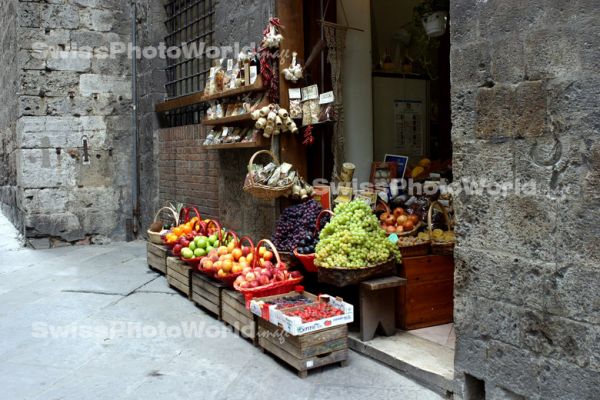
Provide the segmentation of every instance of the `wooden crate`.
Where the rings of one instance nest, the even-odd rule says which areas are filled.
[[[147,261],[149,268],[166,275],[166,265],[168,248],[166,246],[158,245],[147,241]]]
[[[453,289],[454,261],[452,256],[445,256],[432,255],[428,256],[403,258],[399,275],[407,280],[406,285],[399,288],[398,294],[399,298],[397,310],[397,326],[404,330],[410,330],[449,323],[453,321]]]
[[[342,366],[346,366],[348,354],[348,334],[347,325],[344,325],[299,336],[293,336],[288,334],[280,328],[259,317],[258,324],[258,335],[259,345],[263,350],[272,354],[293,367],[301,378],[305,378],[309,370],[328,365],[338,363]]]
[[[221,313],[222,295],[222,291],[228,286],[223,283],[210,278],[198,272],[192,272],[191,283],[191,298],[193,302],[215,314],[220,321],[222,318]]]
[[[167,268],[166,275],[168,283],[170,286],[186,295],[189,299],[191,296],[191,267],[176,257],[167,257]]]
[[[258,317],[251,313],[246,307],[244,296],[241,293],[231,289],[222,290],[221,315],[222,320],[229,325],[242,336],[253,341],[254,344],[257,344],[257,322]]]

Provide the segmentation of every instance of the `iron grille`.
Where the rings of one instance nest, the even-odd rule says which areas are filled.
[[[168,33],[165,39],[166,47],[177,47],[182,48],[185,44],[189,47],[194,46],[201,49],[201,43],[204,43],[204,48],[211,46],[213,42],[214,26],[215,0],[170,0],[165,6],[168,19],[165,21]],[[168,98],[170,99],[198,92],[203,90],[211,63],[207,57],[195,57],[187,58],[183,52],[177,60],[168,56],[166,72],[167,76],[166,90]]]

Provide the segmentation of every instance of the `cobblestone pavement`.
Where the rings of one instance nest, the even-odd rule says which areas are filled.
[[[0,213],[0,385],[3,399],[77,400],[88,399],[310,399],[376,399],[433,400],[441,397],[378,363],[351,352],[349,366],[344,369],[336,366],[309,373],[308,379],[301,379],[290,369],[228,330],[219,322],[169,288],[164,278],[147,269],[144,242],[120,243],[104,246],[83,246],[42,250],[20,249],[16,231]],[[200,335],[190,337],[181,334],[185,327],[198,329]]]

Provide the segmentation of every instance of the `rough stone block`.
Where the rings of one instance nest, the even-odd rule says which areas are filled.
[[[30,116],[42,116],[46,114],[46,108],[44,99],[36,96],[20,96],[19,99],[19,115]]]
[[[70,31],[65,29],[54,29],[32,28],[19,28],[19,39],[18,44],[20,49],[32,49],[36,48],[40,50],[40,46],[34,46],[34,44],[39,43],[45,44],[45,49],[50,47],[58,49],[59,46],[65,49],[69,49],[70,39]]]
[[[79,80],[79,76],[71,72],[61,71],[27,71],[20,74],[21,94],[37,96],[41,95],[48,96],[66,96],[70,93],[78,93]]]
[[[558,29],[555,27],[546,27],[539,29],[529,31],[525,33],[524,54],[526,69],[529,79],[534,80],[548,79],[564,75],[565,73],[579,70],[581,64],[573,38],[578,36],[579,32],[562,26]]]
[[[497,341],[490,340],[488,350],[488,365],[486,381],[501,386],[510,388],[512,391],[528,398],[539,398],[540,386],[537,379],[540,373],[540,367],[538,359],[534,354],[526,350]]]
[[[486,400],[527,400],[524,396],[517,394],[512,391],[502,387],[494,385],[486,385]]]
[[[512,89],[509,87],[497,85],[491,88],[481,88],[477,89],[476,107],[477,117],[475,129],[476,129],[476,137],[482,139],[500,139],[512,137],[512,100],[513,102]]]
[[[63,152],[61,155],[57,155],[54,149],[46,148],[42,149],[21,149],[17,150],[17,181],[19,186],[23,188],[71,187],[75,185],[75,174],[77,162]]]
[[[26,148],[47,147],[55,148],[60,147],[66,151],[69,148],[77,148],[82,146],[82,138],[85,134],[88,138],[90,148],[105,146],[108,140],[106,126],[104,120],[101,116],[75,117],[52,117],[25,117],[20,119],[17,124],[17,134],[20,139],[21,146]]]
[[[485,251],[459,246],[455,249],[455,290],[458,296],[463,297],[476,296],[542,311],[547,309],[548,298],[557,296],[554,277],[557,270],[556,264],[540,262],[536,260],[528,260],[519,255],[502,252]]]
[[[25,3],[21,2],[17,9],[17,18],[18,26],[23,27],[39,27],[41,22],[40,3]]]
[[[524,49],[523,42],[518,33],[515,32],[503,38],[496,40],[489,44],[491,55],[490,69],[491,79],[497,83],[517,83],[522,81],[526,77],[524,54]]]
[[[114,11],[108,10],[104,10],[92,9],[88,8],[81,12],[81,25],[85,28],[93,31],[106,32],[110,32],[113,26],[115,19],[115,15]]]
[[[67,211],[71,190],[55,189],[25,189],[23,192],[23,207],[25,212],[34,214],[51,213],[63,213]]]
[[[92,94],[105,93],[110,93],[116,96],[121,96],[126,99],[131,99],[131,83],[130,79],[117,76],[110,76],[94,74],[82,74],[80,82],[80,91],[83,96],[91,96]]]
[[[600,373],[595,371],[591,371],[569,363],[568,362],[548,359],[544,359],[540,373],[539,381],[540,397],[544,399],[578,400],[585,399],[594,399],[598,397],[598,382],[600,382]]]
[[[25,217],[26,237],[37,237],[50,236],[61,237],[68,241],[74,241],[85,237],[81,231],[81,225],[77,216],[69,212],[65,213],[41,214],[30,214]]]
[[[19,69],[28,70],[42,70],[46,68],[46,61],[41,58],[41,53],[34,53],[34,51],[26,50],[21,50],[18,54],[18,63]]]
[[[452,86],[466,87],[481,86],[491,79],[490,70],[491,63],[490,50],[490,46],[488,42],[483,41],[479,41],[456,47],[452,47],[450,53],[451,73],[451,82]]]
[[[79,27],[80,21],[78,8],[68,3],[66,4],[53,4],[45,5],[41,13],[41,26],[44,28],[54,28],[75,29]]]
[[[544,134],[546,127],[546,92],[542,81],[532,81],[528,82],[521,82],[516,86],[514,96],[514,101],[512,106],[513,112],[512,112],[514,124],[512,130],[515,137],[538,137]]]
[[[48,58],[47,63],[48,69],[53,70],[83,72],[90,70],[92,54],[79,51],[60,51],[53,54],[52,56]]]

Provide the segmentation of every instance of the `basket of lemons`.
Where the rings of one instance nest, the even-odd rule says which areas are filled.
[[[441,204],[435,201],[431,203],[428,214],[428,230],[419,234],[418,237],[422,239],[431,241],[432,254],[439,255],[453,255],[454,249],[456,242],[456,237],[453,228],[453,223],[445,207]],[[447,230],[445,231],[441,229],[433,229],[432,219],[434,207],[442,212],[445,220]]]

